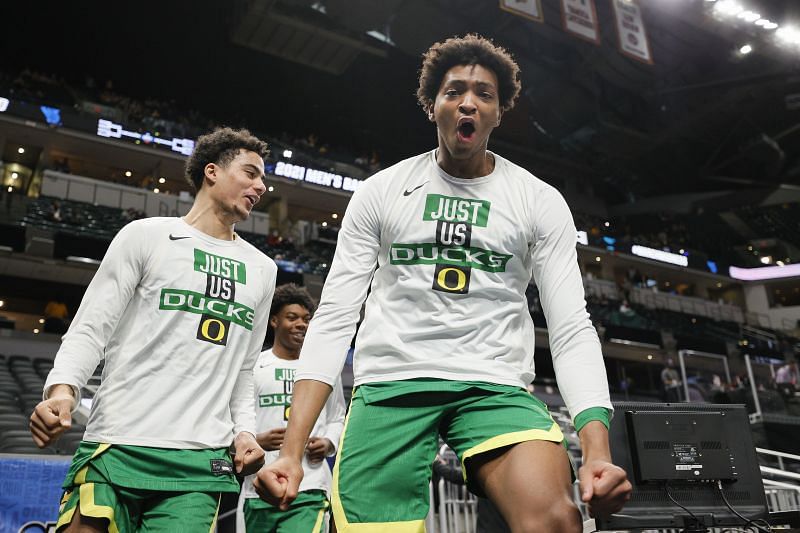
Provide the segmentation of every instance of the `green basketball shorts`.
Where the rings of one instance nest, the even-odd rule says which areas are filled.
[[[214,530],[222,492],[238,492],[239,486],[234,475],[227,449],[187,450],[110,445],[83,441],[76,452],[64,483],[65,491],[61,501],[56,531],[60,530],[70,523],[79,508],[80,515],[108,520],[109,532],[201,532]]]
[[[467,485],[473,493],[482,494],[481,488],[468,477],[470,459],[479,454],[526,441],[541,440],[563,443],[564,437],[543,403],[523,389],[510,386],[481,383],[434,380],[414,380],[401,382],[362,385],[354,392],[337,456],[332,487],[332,509],[337,529],[342,533],[400,532],[424,532],[424,520],[429,510],[429,484],[440,435],[459,456]]]
[[[288,510],[283,511],[259,499],[253,498],[245,499],[243,509],[247,533],[320,533],[326,531],[329,503],[324,491],[320,490],[301,491]]]

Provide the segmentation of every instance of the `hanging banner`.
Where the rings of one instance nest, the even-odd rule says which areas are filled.
[[[543,18],[541,6],[541,0],[500,0],[500,8],[504,10],[523,17],[539,22],[543,22]]]
[[[615,14],[616,25],[619,41],[619,46],[622,53],[642,62],[649,64],[653,63],[644,25],[641,14],[641,8],[637,0],[612,0]]]
[[[594,0],[561,0],[562,17],[562,21],[565,31],[596,44],[600,44],[600,37]]]

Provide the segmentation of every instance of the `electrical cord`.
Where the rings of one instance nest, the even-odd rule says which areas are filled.
[[[770,533],[773,531],[771,526],[763,519],[749,519],[743,516],[732,507],[724,493],[721,480],[717,480],[717,487],[721,496],[723,501],[730,511],[745,522],[744,528],[754,528],[763,533]],[[756,522],[763,522],[766,526],[766,528],[759,526]]]
[[[697,523],[699,523],[699,520],[696,515],[683,505],[678,502],[672,495],[669,490],[669,483],[665,481],[664,485],[664,489],[667,496],[673,503],[682,509]]]

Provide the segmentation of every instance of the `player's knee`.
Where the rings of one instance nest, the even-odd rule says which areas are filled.
[[[576,506],[570,499],[551,504],[545,509],[533,509],[532,507],[520,508],[518,515],[508,522],[514,533],[580,533],[582,529],[581,515]]]

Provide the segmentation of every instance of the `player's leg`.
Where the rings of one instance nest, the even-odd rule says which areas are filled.
[[[403,404],[403,398],[367,404],[362,397],[361,390],[357,389],[351,403],[335,464],[332,491],[332,508],[337,530],[341,533],[349,533],[388,530],[398,533],[416,533],[424,531],[424,521],[429,509],[428,487],[431,474],[431,467],[438,445],[437,429],[441,418],[441,406]]]
[[[177,531],[198,532],[211,532],[215,530],[221,497],[221,493],[199,492],[161,492],[151,491],[152,496],[147,500],[147,505],[143,507],[137,533],[168,533]]]
[[[566,451],[562,445],[563,435],[544,404],[522,389],[511,387],[495,387],[493,392],[477,390],[461,404],[445,429],[445,439],[461,458],[470,490],[479,495],[486,495],[496,506],[513,532],[569,532],[582,530],[580,515],[571,498],[572,471]]]
[[[474,476],[490,500],[495,504],[513,532],[569,533],[582,531],[582,520],[577,507],[572,500],[571,477],[571,467],[564,447],[554,442],[537,440],[524,442],[474,456],[469,466],[469,475]]]

